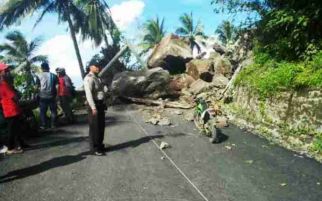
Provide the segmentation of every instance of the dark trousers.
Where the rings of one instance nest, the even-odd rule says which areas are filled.
[[[71,103],[72,101],[72,97],[70,96],[59,96],[59,98],[60,104],[66,117],[69,122],[73,122],[74,120],[74,119],[72,111]]]
[[[105,108],[103,103],[101,102],[95,102],[96,107],[97,111],[97,114],[95,115],[92,114],[92,109],[88,108],[89,131],[89,134],[91,151],[103,151],[104,147],[103,142],[104,138],[105,124]]]
[[[21,137],[21,133],[19,132],[22,132],[21,127],[21,120],[20,116],[14,116],[16,117],[11,117],[6,119],[8,124],[8,132],[9,136],[8,141],[8,149],[11,150],[15,148],[16,145],[16,147],[21,146],[23,145],[23,141]]]
[[[56,126],[57,110],[57,105],[56,100],[55,98],[47,99],[40,98],[39,105],[40,103],[40,112],[41,126],[45,127],[47,124],[46,125],[47,120],[47,116],[46,115],[48,108],[50,108],[51,114],[51,126]]]

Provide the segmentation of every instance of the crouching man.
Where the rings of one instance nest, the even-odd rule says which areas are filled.
[[[105,128],[105,108],[106,110],[105,92],[108,90],[104,86],[101,80],[98,76],[99,71],[100,73],[101,67],[96,63],[91,63],[87,69],[88,73],[84,79],[84,86],[88,107],[89,132],[91,150],[94,154],[99,156],[104,155],[104,144],[103,144]]]

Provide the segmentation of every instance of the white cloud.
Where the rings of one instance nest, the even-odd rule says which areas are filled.
[[[58,35],[44,42],[39,49],[38,54],[48,55],[49,63],[51,67],[51,71],[58,67],[64,67],[68,75],[70,75],[74,82],[76,86],[81,86],[81,77],[79,67],[72,40],[69,33],[67,33],[62,35]],[[115,22],[121,30],[127,30],[141,15],[145,6],[144,2],[141,0],[128,0],[116,5],[111,8],[112,15]],[[98,53],[100,48],[95,48],[92,41],[87,41],[81,42],[81,40],[78,40],[81,54],[84,65],[91,59],[94,54]]]
[[[111,8],[112,17],[117,25],[121,30],[125,30],[126,29],[140,17],[143,12],[145,5],[145,3],[141,0],[129,0],[113,6]]]
[[[71,76],[77,86],[80,86],[81,76],[78,61],[75,52],[72,40],[69,33],[62,35],[58,35],[44,42],[41,46],[38,51],[39,54],[48,55],[49,63],[51,67],[51,71],[53,71],[58,67],[63,67],[66,69],[66,73]],[[94,54],[98,52],[98,49],[94,47],[92,41],[87,41],[81,42],[79,39],[79,47],[84,65],[89,61]]]

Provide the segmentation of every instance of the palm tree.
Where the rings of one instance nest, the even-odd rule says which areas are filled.
[[[16,67],[15,71],[19,71],[23,70],[27,72],[30,72],[35,63],[46,62],[48,61],[47,56],[41,55],[34,55],[37,50],[41,42],[40,38],[37,38],[33,39],[29,44],[28,42],[24,37],[21,32],[17,31],[12,31],[14,32],[9,32],[6,36],[7,43],[0,45],[0,52],[4,54],[3,59],[8,63]]]
[[[109,7],[105,1],[103,0],[76,0],[76,3],[85,14],[87,18],[83,21],[78,21],[76,25],[77,26],[78,26],[82,33],[83,39],[87,39],[89,38],[93,40],[94,40],[95,44],[98,46],[104,41],[107,47],[109,45],[106,33],[106,31],[111,31],[115,26],[111,16],[111,12],[109,12]]]
[[[190,14],[186,13],[185,13],[179,18],[182,25],[182,27],[180,27],[176,30],[176,34],[177,34],[183,37],[188,40],[189,43],[192,51],[194,50],[192,49],[196,46],[198,50],[198,52],[200,52],[200,48],[196,41],[196,36],[206,37],[203,31],[203,27],[200,21],[199,20],[195,26],[194,24],[192,11]]]
[[[84,13],[77,7],[74,0],[11,0],[6,2],[6,3],[0,11],[0,30],[7,26],[14,24],[22,18],[27,16],[33,13],[37,10],[41,10],[42,12],[40,16],[35,25],[36,26],[43,18],[47,13],[57,13],[59,21],[67,22],[69,26],[69,30],[73,41],[74,46],[80,69],[82,76],[84,79],[85,73],[79,49],[76,38],[76,33],[81,31],[75,27],[74,23],[77,21],[84,21],[85,17]]]
[[[25,85],[24,91],[28,89],[33,88],[33,82],[32,69],[37,69],[36,63],[47,62],[47,56],[43,55],[36,55],[36,52],[41,42],[40,38],[36,38],[29,42],[24,37],[21,32],[17,31],[13,31],[8,33],[5,37],[7,41],[5,44],[0,45],[0,51],[3,55],[3,60],[10,65],[15,66],[14,71],[22,74],[25,79],[23,85]]]
[[[219,38],[225,45],[231,43],[235,41],[237,33],[236,27],[229,21],[225,20],[219,25],[215,32],[216,33],[219,35]]]
[[[142,45],[144,49],[143,51],[145,52],[152,48],[161,41],[163,37],[164,37],[166,32],[164,28],[164,18],[160,21],[159,17],[156,17],[156,19],[151,19],[149,20],[143,25],[146,32],[146,33],[143,38],[143,42]]]

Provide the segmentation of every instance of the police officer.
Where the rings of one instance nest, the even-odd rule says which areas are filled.
[[[104,155],[104,145],[103,145],[105,126],[105,108],[106,110],[105,95],[106,89],[98,75],[101,69],[100,65],[97,63],[90,63],[87,70],[88,72],[84,79],[84,87],[87,101],[88,105],[89,133],[91,150],[94,154],[99,156]]]

